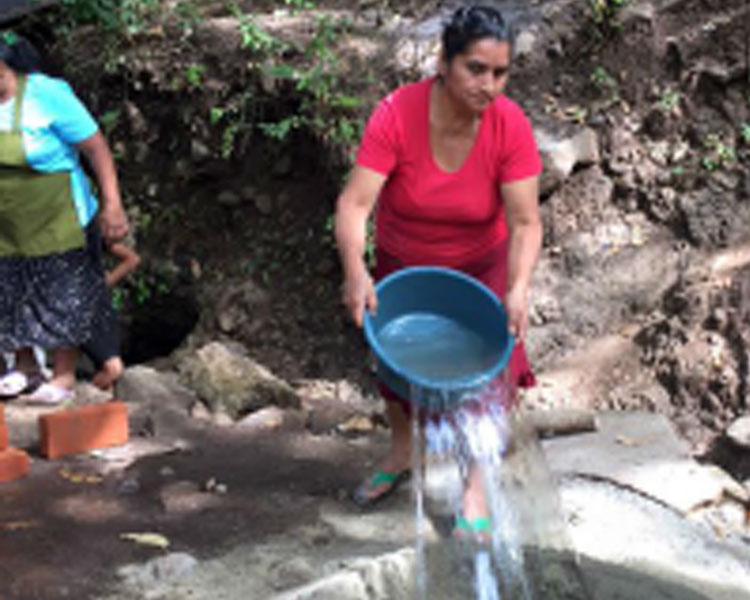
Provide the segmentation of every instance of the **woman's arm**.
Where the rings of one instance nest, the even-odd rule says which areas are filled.
[[[106,273],[106,282],[109,287],[116,285],[125,277],[136,269],[139,265],[141,260],[139,254],[134,250],[128,246],[122,243],[113,243],[108,246],[108,251],[119,258],[120,260],[116,266]]]
[[[532,177],[506,184],[501,187],[509,229],[508,279],[506,301],[511,332],[519,339],[524,338],[528,325],[528,294],[532,273],[540,253],[542,242],[542,226],[539,212],[538,193],[538,177]]]
[[[122,205],[116,170],[110,149],[104,137],[100,131],[80,142],[76,145],[89,162],[96,176],[101,195],[101,207],[99,218],[102,234],[107,241],[114,241],[123,239],[128,233],[128,220]]]
[[[386,180],[385,176],[365,167],[355,166],[347,184],[338,199],[335,220],[335,234],[344,276],[343,300],[356,324],[361,327],[365,309],[374,313],[377,307],[377,301],[372,280],[367,270],[364,258],[367,230],[367,221],[375,205],[380,191]]]

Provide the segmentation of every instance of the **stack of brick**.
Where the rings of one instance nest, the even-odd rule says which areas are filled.
[[[15,448],[9,446],[9,436],[7,426],[5,422],[4,405],[0,403],[0,482],[6,482],[15,480],[25,476],[29,472],[30,460],[28,454],[22,450]]]
[[[41,455],[49,459],[85,452],[93,449],[102,448],[124,444],[129,440],[128,412],[126,404],[116,401],[91,405],[48,413],[39,418],[39,434]]]
[[[124,444],[129,440],[129,428],[127,407],[123,402],[113,401],[104,403],[57,411],[40,416],[38,424],[39,428],[40,450],[42,456],[52,459],[102,448]],[[4,405],[0,403],[0,483],[14,480],[24,476],[29,472],[30,460],[28,454],[23,450],[9,446],[8,429],[5,422]]]

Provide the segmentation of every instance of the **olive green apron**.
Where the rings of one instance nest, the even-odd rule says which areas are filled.
[[[39,257],[83,247],[85,243],[84,233],[76,215],[69,171],[57,173],[44,173],[34,170],[27,162],[24,149],[21,128],[21,112],[27,77],[19,75],[15,103],[12,127],[10,132],[0,132],[0,257],[18,256],[23,257]]]

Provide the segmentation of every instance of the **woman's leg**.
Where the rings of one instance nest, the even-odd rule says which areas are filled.
[[[391,429],[391,446],[389,454],[383,462],[381,466],[382,470],[389,472],[399,472],[409,467],[411,461],[412,443],[411,420],[404,407],[400,402],[392,400],[386,400],[386,410]]]
[[[473,462],[469,468],[464,487],[462,499],[462,509],[464,517],[470,522],[474,521],[479,518],[488,516],[488,508],[483,488],[482,475],[481,471],[476,462]]]
[[[53,376],[49,383],[59,388],[70,390],[75,386],[75,371],[78,355],[78,349],[71,347],[63,347],[55,350],[54,355],[54,367]]]
[[[100,370],[96,373],[92,379],[92,383],[101,390],[108,391],[119,377],[120,377],[124,369],[124,366],[122,360],[118,355],[109,359],[101,366]]]
[[[377,468],[376,474],[370,477],[354,491],[354,499],[356,503],[364,505],[378,499],[394,489],[404,478],[403,474],[409,470],[412,456],[412,443],[411,420],[402,403],[395,400],[386,398],[386,409],[391,431],[390,449],[388,454],[380,463]]]
[[[23,373],[27,375],[35,374],[40,371],[40,366],[37,361],[34,353],[32,347],[27,347],[16,350],[15,355],[15,370]]]

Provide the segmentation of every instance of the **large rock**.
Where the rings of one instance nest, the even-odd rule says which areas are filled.
[[[137,365],[126,369],[116,385],[118,397],[123,401],[134,404],[143,404],[156,403],[163,406],[168,403],[186,407],[190,406],[196,399],[195,393],[179,382],[176,374],[159,371],[151,367],[141,365]]]
[[[741,447],[750,449],[750,416],[745,416],[738,419],[731,424],[727,431],[727,436],[736,444]]]
[[[572,135],[566,137],[554,135],[550,132],[542,129],[536,129],[535,135],[544,166],[544,172],[541,179],[541,193],[545,194],[558,187],[562,182],[566,180],[576,166],[597,163],[600,159],[600,155],[598,137],[595,131],[589,128],[584,128]]]
[[[182,360],[179,366],[182,381],[196,392],[214,411],[223,410],[235,419],[255,410],[271,405],[287,408],[299,408],[302,403],[292,388],[285,382],[277,377],[266,368],[245,354],[241,346],[233,344],[231,346],[220,342],[210,342]]]

